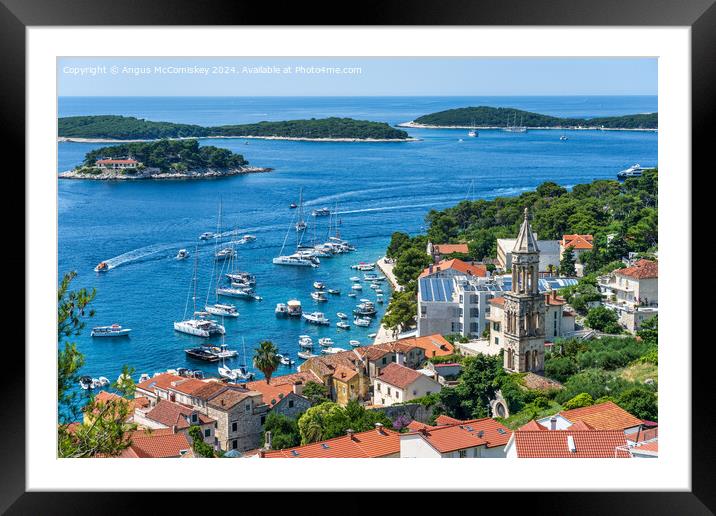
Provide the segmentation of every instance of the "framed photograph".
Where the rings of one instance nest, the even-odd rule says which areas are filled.
[[[8,367],[7,423],[3,427],[2,509],[17,514],[90,510],[103,502],[124,513],[133,506],[125,491],[531,491],[528,507],[581,503],[584,514],[634,510],[706,514],[714,507],[706,386],[691,389],[693,379],[706,378],[712,351],[706,344],[692,361],[691,240],[692,169],[705,154],[707,127],[712,124],[716,10],[711,1],[619,4],[505,2],[499,5],[384,5],[381,18],[360,14],[352,26],[317,25],[299,6],[263,13],[264,7],[157,2],[150,5],[3,0],[0,19],[5,79],[0,107],[8,149],[25,148],[26,227],[25,368]]]

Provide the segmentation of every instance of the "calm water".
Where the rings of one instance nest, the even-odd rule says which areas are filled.
[[[216,366],[187,359],[183,350],[206,341],[174,332],[172,323],[184,317],[192,277],[193,259],[178,262],[173,259],[179,247],[194,251],[199,233],[216,230],[219,199],[223,198],[224,228],[256,235],[257,241],[238,247],[240,268],[255,273],[261,302],[233,300],[241,314],[239,318],[225,321],[227,343],[240,351],[243,336],[249,356],[260,339],[270,339],[296,359],[298,335],[332,336],[337,346],[349,348],[348,339],[369,343],[368,334],[377,331],[378,325],[341,332],[335,326],[337,311],[350,313],[356,298],[347,297],[355,271],[348,266],[362,260],[373,261],[382,256],[393,231],[419,232],[424,229],[424,215],[431,209],[442,209],[467,198],[485,198],[522,193],[549,179],[567,187],[599,178],[614,178],[616,172],[636,162],[648,167],[657,164],[657,134],[649,132],[569,131],[569,141],[559,141],[560,132],[547,130],[516,134],[484,130],[473,140],[462,130],[415,130],[408,132],[422,141],[405,143],[329,143],[274,141],[212,140],[208,143],[243,154],[253,165],[274,167],[271,173],[204,181],[125,182],[59,181],[59,272],[78,271],[74,287],[97,287],[96,315],[87,326],[120,323],[133,329],[130,339],[91,339],[87,330],[77,341],[86,357],[85,374],[115,379],[125,362],[146,373],[182,366],[215,374]],[[601,116],[657,111],[657,97],[505,97],[223,98],[138,98],[66,97],[59,100],[59,115],[120,114],[159,120],[207,125],[332,116],[341,116],[397,123],[439,110],[470,105],[508,106],[559,116]],[[294,213],[287,205],[296,201],[302,186],[307,210],[338,204],[342,236],[358,246],[355,253],[322,260],[321,268],[312,270],[274,266],[270,260],[279,253]],[[305,310],[324,310],[333,326],[317,328],[299,321],[274,318],[275,304],[293,298],[301,299]],[[59,172],[79,164],[85,153],[102,144],[59,143]],[[212,271],[212,243],[199,246],[199,304],[205,301]],[[315,279],[343,292],[317,305],[309,296]],[[118,266],[103,275],[92,272],[96,263],[113,258]],[[326,238],[328,217],[318,219],[317,237]],[[363,297],[376,297],[364,282]],[[287,247],[295,243],[295,231],[289,231]],[[290,371],[283,365],[278,374]]]

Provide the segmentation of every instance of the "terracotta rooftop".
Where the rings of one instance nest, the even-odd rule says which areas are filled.
[[[204,383],[204,385],[192,391],[191,396],[205,401],[209,400],[219,393],[228,388],[226,384],[216,381],[209,381]]]
[[[555,380],[542,376],[532,372],[528,372],[521,380],[522,385],[530,389],[537,389],[541,390],[548,389],[563,389],[563,385]]]
[[[281,450],[269,451],[265,453],[265,458],[375,458],[399,454],[400,448],[399,433],[388,428],[381,428],[355,433],[351,436],[343,436],[298,447]]]
[[[658,440],[652,440],[652,441],[640,443],[630,449],[634,452],[646,452],[651,455],[658,455]]]
[[[198,423],[203,424],[213,423],[215,420],[201,413],[186,405],[162,399],[149,411],[144,416],[169,428],[175,427],[179,430],[191,427],[191,417],[192,413],[196,413],[198,417]]]
[[[496,420],[488,418],[467,420],[457,424],[432,429],[420,430],[413,432],[420,435],[439,452],[444,453],[483,445],[488,448],[506,445],[512,432]]]
[[[545,300],[545,304],[553,306],[561,306],[566,304],[566,300],[561,296],[557,296],[552,293],[544,293]],[[551,291],[554,292],[556,291]]]
[[[518,458],[630,458],[629,452],[617,448],[627,446],[623,431],[617,430],[592,430],[584,431],[562,430],[547,431],[539,430],[519,430],[514,432],[514,443]],[[570,440],[573,444],[574,452],[570,448]]]
[[[191,378],[183,379],[183,381],[174,382],[169,388],[172,390],[185,394],[189,395],[193,395],[197,391],[202,388],[206,386],[207,382],[197,379]]]
[[[227,388],[223,391],[209,399],[208,405],[223,410],[228,410],[245,399],[260,394],[259,392],[245,389],[230,387],[232,388]]]
[[[423,429],[432,430],[443,427],[445,425],[435,425],[433,426],[413,420],[405,427],[414,432]]]
[[[437,244],[433,245],[434,253],[445,254],[458,253],[462,253],[466,254],[470,252],[469,251],[468,244]]]
[[[460,424],[464,422],[463,420],[456,419],[446,415],[439,415],[436,419],[436,423],[439,425],[447,425]]]
[[[136,388],[145,390],[153,393],[156,387],[157,388],[165,390],[172,386],[172,382],[182,381],[186,378],[170,373],[163,373],[137,384]]]
[[[454,346],[439,334],[404,339],[397,342],[403,342],[409,345],[415,346],[423,349],[426,357],[445,356],[450,355],[454,353]]]
[[[284,397],[293,391],[295,383],[301,383],[304,385],[310,381],[321,383],[320,379],[316,375],[311,372],[298,372],[292,374],[280,376],[272,377],[269,385],[265,380],[259,380],[246,383],[246,387],[250,390],[262,393],[263,401],[270,406],[275,405]]]
[[[450,260],[442,260],[438,263],[425,268],[420,275],[419,278],[423,278],[432,274],[449,270],[455,270],[467,276],[486,277],[487,275],[487,269],[486,265],[469,263],[459,259],[452,259]]]
[[[548,428],[534,420],[532,420],[527,423],[519,428],[520,431],[548,431]]]
[[[148,398],[142,396],[131,399],[124,398],[118,394],[106,391],[100,391],[94,398],[98,404],[103,404],[112,401],[123,401],[129,403],[130,417],[133,415],[135,408],[141,408],[149,406],[150,403]],[[99,408],[95,407],[93,411],[95,414],[99,412]]]
[[[338,365],[335,369],[333,373],[333,378],[343,382],[349,382],[353,378],[359,374],[355,369],[356,368],[351,368],[344,365]]]
[[[417,379],[424,376],[419,372],[399,364],[395,363],[391,363],[384,368],[383,368],[377,379],[398,388],[403,389],[414,383]]]
[[[644,259],[640,259],[635,262],[633,266],[615,270],[613,273],[635,279],[643,279],[658,278],[658,262],[648,260]]]
[[[120,458],[158,458],[181,457],[193,457],[191,446],[185,434],[180,432],[176,434],[156,431],[150,433],[142,432],[133,432],[130,446],[120,454]]]
[[[602,403],[575,409],[560,412],[561,416],[573,423],[582,421],[586,423],[596,430],[622,430],[641,425],[641,420],[632,415],[614,403],[610,401]]]
[[[494,305],[503,306],[504,306],[505,300],[505,298],[503,297],[495,297],[490,299],[489,298],[489,303]]]
[[[593,248],[593,235],[585,235],[573,234],[571,235],[564,235],[561,244],[563,248],[572,247],[579,250],[588,250]]]

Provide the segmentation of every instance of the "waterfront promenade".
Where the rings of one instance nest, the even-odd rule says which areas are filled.
[[[393,290],[396,291],[402,291],[402,287],[398,283],[393,273],[394,263],[385,257],[385,256],[376,261],[376,265],[387,278],[390,283]],[[372,344],[379,344],[395,340],[395,338],[392,331],[388,330],[382,323]]]

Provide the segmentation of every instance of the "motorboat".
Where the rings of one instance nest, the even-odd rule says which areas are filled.
[[[366,316],[370,317],[376,315],[377,311],[374,304],[368,300],[362,299],[360,304],[352,311],[354,315],[362,316]]]
[[[185,249],[180,249],[177,254],[175,258],[177,260],[183,260],[189,257],[190,256],[188,251]]]
[[[319,339],[319,345],[322,347],[330,347],[334,345],[334,344],[333,340],[329,337],[324,337]]]
[[[245,234],[247,235],[243,235],[242,240],[243,240],[248,243],[256,240],[256,236],[249,234]]]
[[[222,343],[220,346],[208,345],[202,346],[208,351],[216,355],[219,359],[233,358],[237,356],[238,352],[235,350],[230,350],[227,344]]]
[[[374,290],[379,289],[380,289],[380,285],[377,283],[371,283],[370,286],[370,288]]]
[[[338,289],[328,289],[327,292],[332,295],[340,295],[340,290]]]
[[[313,347],[313,342],[311,337],[307,335],[300,335],[299,338],[299,347],[308,349],[312,349]]]
[[[356,283],[352,285],[351,289],[357,291],[362,291],[362,285]]]
[[[236,309],[235,305],[218,303],[213,304],[205,306],[205,311],[210,314],[223,317],[238,317],[239,313]]]
[[[568,137],[565,135],[563,135],[559,137],[560,141],[564,141],[568,140]]]
[[[295,203],[291,203],[289,206],[290,209],[294,209],[298,207],[299,206]]]
[[[315,291],[311,293],[311,296],[315,301],[320,302],[326,302],[327,298],[324,292],[320,291]]]
[[[347,330],[350,329],[350,324],[344,321],[340,321],[336,323],[336,326],[341,329]]]
[[[377,333],[371,333],[367,335],[369,336],[368,337],[372,339],[374,339],[377,335]]]
[[[296,266],[317,268],[319,265],[318,258],[310,258],[297,254],[290,255],[280,256],[273,258],[272,263],[274,264],[281,265]]]
[[[141,383],[146,381],[150,379],[150,376],[146,373],[142,373],[139,378],[138,383]],[[121,383],[126,380],[123,377],[123,375],[119,375],[117,382]]]
[[[219,334],[221,335],[225,334],[225,330],[224,326],[219,324],[215,321],[202,318],[196,318],[183,321],[174,322],[174,330],[191,335],[207,338],[212,335]]]
[[[276,354],[276,355],[279,359],[281,364],[289,366],[295,365],[295,361],[291,359],[289,355],[287,354]]]
[[[287,315],[290,317],[300,317],[302,313],[302,308],[300,300],[289,300],[286,305],[287,305]]]
[[[109,326],[102,326],[94,327],[91,332],[91,337],[121,337],[128,336],[132,329],[124,328],[120,325],[115,323]]]
[[[350,297],[356,297],[356,293],[352,292],[351,292],[347,294],[349,298]]]
[[[312,211],[312,214],[314,217],[319,216],[326,216],[330,215],[330,211],[328,208],[324,207]]]
[[[336,314],[339,319],[347,319],[348,317],[345,313],[341,312],[339,312]]]
[[[383,294],[383,290],[380,288],[376,288],[374,292],[378,295],[382,295]]]
[[[352,347],[359,347],[361,345],[359,341],[357,340],[350,340],[349,343]]]
[[[304,231],[307,227],[307,223],[304,221],[300,221],[295,224],[295,228],[297,232]]]
[[[307,360],[307,359],[319,356],[309,351],[303,350],[297,353],[297,356],[302,359]]]
[[[350,278],[350,281],[355,282],[359,282],[361,281],[359,277],[358,276],[354,276]]]
[[[375,266],[375,263],[361,262],[357,264],[351,266],[352,269],[356,269],[360,271],[370,271],[374,270]]]
[[[109,265],[104,260],[97,265],[94,269],[95,272],[105,272],[109,270]]]
[[[309,323],[319,325],[329,325],[330,322],[325,316],[322,312],[312,312],[310,313],[303,313],[301,317]]]
[[[356,326],[367,327],[371,324],[372,320],[368,318],[363,318],[357,317],[355,318],[354,319],[354,323]]]
[[[236,381],[241,381],[250,380],[254,378],[254,373],[248,371],[245,366],[240,366],[236,368],[228,368],[224,362],[222,365],[218,367],[218,372],[221,377],[231,380]]]
[[[187,377],[192,377],[190,369],[183,367],[180,367],[176,368],[176,373],[178,376]]]
[[[219,261],[225,260],[233,257],[236,255],[236,251],[234,249],[230,247],[226,247],[218,251],[215,255],[215,259]]]
[[[313,281],[313,287],[318,290],[321,290],[325,288],[325,284],[324,283],[319,281],[315,281],[314,283]]]
[[[376,298],[376,302],[380,304],[383,304],[384,302],[384,298],[382,294],[378,294]]]
[[[248,272],[238,271],[230,273],[226,273],[225,275],[231,282],[242,283],[249,285],[255,285],[256,279],[254,275]]]
[[[199,237],[200,240],[208,240],[215,237],[214,233],[210,232],[203,232]]]
[[[282,303],[278,303],[276,304],[275,313],[276,317],[287,317],[288,315],[288,308],[286,304]]]
[[[651,170],[651,169],[642,167],[638,164],[635,164],[630,167],[624,170],[620,171],[617,175],[618,179],[624,179],[636,177],[641,177],[644,171]]]
[[[369,274],[364,274],[364,280],[374,282],[378,280],[379,278],[378,274],[372,273],[367,273]]]
[[[203,347],[196,347],[198,348],[185,349],[185,353],[191,358],[211,362],[216,362],[220,360],[219,356]]]
[[[259,301],[263,299],[261,296],[255,294],[253,290],[249,287],[220,287],[216,289],[217,295],[222,296],[238,298],[247,299],[251,299]]]
[[[103,376],[99,376],[97,380],[99,387],[105,387],[109,385],[110,383],[109,379]]]
[[[92,389],[94,388],[94,384],[93,379],[89,376],[81,376],[79,379],[79,384],[82,389],[87,390]]]
[[[339,347],[327,347],[329,348],[324,348],[321,350],[321,354],[334,354],[346,351],[348,351],[347,349]]]

